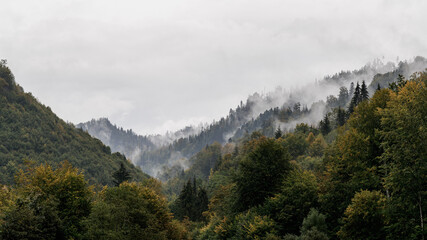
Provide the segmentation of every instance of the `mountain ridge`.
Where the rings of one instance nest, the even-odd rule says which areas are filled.
[[[320,121],[329,105],[333,105],[334,97],[340,87],[349,87],[350,83],[366,81],[371,93],[376,89],[378,83],[384,86],[391,82],[396,74],[386,75],[395,72],[408,76],[413,72],[423,70],[427,65],[427,60],[422,57],[416,57],[411,61],[400,62],[397,66],[393,63],[389,62],[385,64],[377,59],[361,68],[353,71],[342,71],[330,76],[326,76],[321,80],[316,82],[313,86],[291,92],[286,91],[279,87],[275,91],[262,95],[255,93],[249,96],[245,103],[241,102],[235,109],[230,109],[228,116],[222,118],[200,129],[189,126],[169,135],[155,135],[139,136],[146,140],[145,144],[134,144],[125,151],[122,146],[128,146],[128,142],[123,139],[110,145],[114,151],[120,152],[131,158],[133,162],[151,175],[155,177],[164,165],[171,167],[175,164],[179,164],[185,169],[187,164],[185,162],[204,147],[215,142],[224,143],[238,139],[256,130],[263,129],[266,136],[272,136],[276,128],[280,126],[282,130],[293,129],[297,123],[303,121],[310,124],[316,124]],[[94,120],[76,125],[94,136],[102,139],[102,132],[96,130],[105,120]],[[124,130],[120,127],[122,138],[127,132],[132,140],[133,130]],[[114,126],[107,120],[111,129],[106,131],[116,131],[120,129]],[[109,145],[110,139],[103,139],[104,144]],[[324,98],[334,96],[325,102]]]
[[[111,153],[111,149],[100,141],[73,125],[62,120],[46,106],[42,104],[30,93],[25,93],[22,87],[16,84],[14,76],[6,64],[4,60],[0,64],[0,184],[12,184],[14,180],[14,175],[29,162],[33,162],[37,164],[47,163],[56,167],[63,161],[68,161],[74,166],[84,171],[87,179],[91,184],[112,185],[113,174],[123,163],[129,171],[134,181],[141,181],[149,177],[133,165],[120,153]]]

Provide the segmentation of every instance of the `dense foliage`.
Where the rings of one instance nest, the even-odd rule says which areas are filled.
[[[93,187],[89,186],[82,173],[67,162],[62,162],[58,168],[54,169],[49,165],[45,164],[37,166],[28,166],[17,175],[17,185],[13,187],[1,186],[0,191],[0,239],[136,239],[185,239],[187,234],[184,226],[172,218],[168,210],[165,198],[161,194],[155,180],[148,180],[143,183],[132,183],[124,182],[117,187],[105,187],[98,193],[93,192]]]
[[[272,124],[264,124],[259,131],[243,134],[239,139],[203,145],[199,152],[190,158],[188,168],[163,168],[163,184],[152,179],[139,183],[129,183],[129,173],[134,174],[126,161],[118,161],[109,175],[107,183],[118,185],[95,192],[81,172],[66,163],[57,164],[61,159],[48,160],[54,165],[19,165],[16,185],[0,186],[0,236],[5,239],[256,239],[424,239],[427,233],[425,227],[427,166],[427,73],[419,73],[407,78],[399,76],[396,83],[368,94],[365,81],[351,85],[349,91],[344,87],[340,89],[338,97],[330,96],[326,100],[327,112],[322,113],[323,119],[315,126],[299,122],[291,131],[274,128]],[[13,83],[13,77],[1,77],[0,88],[8,104],[10,97],[28,96]],[[302,111],[296,103],[293,109],[285,108],[271,109],[271,116],[279,116],[282,110],[295,114],[306,115],[310,110]],[[32,144],[20,144],[14,151],[19,153],[35,151]],[[2,111],[15,112],[26,108],[21,104],[7,105]],[[277,117],[278,126],[296,119]],[[2,154],[12,146],[6,141],[0,143]],[[20,143],[18,135],[10,134],[12,143]],[[82,140],[82,150],[93,142]],[[73,129],[78,136],[87,136],[84,132]],[[90,161],[81,166],[88,167],[91,171]],[[69,135],[65,130],[58,138]],[[45,108],[37,103],[34,107]]]
[[[351,100],[343,107],[339,105],[325,116],[317,129],[301,123],[290,133],[284,133],[278,129],[271,138],[267,138],[260,132],[256,132],[236,143],[228,143],[221,148],[221,158],[211,170],[209,178],[199,174],[191,167],[166,183],[166,190],[170,193],[191,173],[208,189],[209,209],[204,213],[208,221],[190,225],[194,239],[421,239],[426,235],[425,224],[427,173],[426,124],[427,114],[427,73],[421,73],[408,79],[402,78],[390,88],[378,89],[370,99],[366,93],[366,85],[349,95],[348,99],[360,98],[354,101],[353,112],[344,112],[344,108],[348,111]],[[209,168],[208,162],[196,157],[193,162]],[[329,129],[325,131],[325,123]]]

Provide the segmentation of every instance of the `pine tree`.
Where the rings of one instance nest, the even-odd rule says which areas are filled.
[[[204,220],[203,213],[204,212],[208,210],[208,206],[209,202],[207,192],[205,189],[201,188],[200,187],[197,193],[197,197],[195,206],[195,210],[196,214],[195,219],[199,221]]]
[[[397,82],[393,82],[389,84],[389,88],[395,92],[398,92],[400,88],[406,85],[407,81],[403,75],[399,74],[398,77]]]
[[[206,190],[200,187],[197,187],[197,183],[195,178],[193,178],[193,182],[189,179],[183,188],[178,198],[171,208],[177,218],[182,219],[187,216],[191,221],[200,221],[205,220],[202,213],[208,210],[208,203],[209,203],[207,194]]]
[[[127,181],[131,179],[129,171],[126,169],[123,163],[122,164],[121,162],[120,167],[117,171],[113,173],[113,177],[114,179],[113,181],[114,185],[118,187],[121,183]]]
[[[359,82],[357,82],[356,87],[354,93],[353,99],[355,99],[356,106],[357,105],[358,105],[360,101],[361,97],[360,94],[361,96],[361,91],[360,87]]]
[[[283,134],[281,130],[280,126],[279,126],[275,133],[275,138],[278,139],[283,136],[281,135]]]
[[[329,118],[327,113],[322,121],[321,119],[319,126],[320,124],[320,130],[323,135],[327,135],[331,130]]]
[[[369,95],[365,81],[362,81],[361,91],[360,94],[360,98],[359,103],[361,102],[369,99]]]
[[[345,123],[346,117],[345,110],[341,109],[341,107],[339,107],[338,110],[337,114],[337,118],[336,121],[338,126],[343,126]]]
[[[381,87],[379,83],[378,83],[376,91],[382,90],[381,89]]]
[[[359,104],[360,100],[360,87],[358,81],[355,89],[354,94],[351,100],[348,111],[349,115],[354,112],[354,108]]]

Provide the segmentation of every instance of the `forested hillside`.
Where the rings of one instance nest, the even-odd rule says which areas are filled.
[[[80,129],[75,128],[72,124],[64,122],[53,113],[50,108],[43,105],[29,93],[25,93],[22,87],[16,84],[13,74],[7,66],[5,61],[0,62],[0,184],[14,184],[14,176],[28,162],[41,163],[47,163],[54,166],[65,160],[69,161],[73,166],[85,171],[85,177],[92,183],[98,183],[104,185],[112,185],[112,175],[123,163],[129,170],[133,180],[140,181],[149,177],[131,163],[120,153],[111,153],[110,148]]]
[[[339,106],[343,109],[349,107],[350,101],[358,82],[360,87],[364,81],[370,95],[377,89],[378,85],[386,87],[400,75],[408,77],[415,72],[424,70],[427,66],[427,60],[422,57],[417,57],[412,61],[401,62],[396,66],[391,62],[384,64],[378,59],[354,71],[342,71],[331,76],[327,76],[313,84],[301,89],[290,91],[279,88],[272,92],[264,94],[253,93],[245,102],[241,102],[236,108],[230,110],[228,115],[202,128],[188,127],[174,133],[169,133],[163,136],[138,136],[130,130],[124,130],[112,125],[107,119],[99,119],[77,125],[116,151],[123,153],[146,172],[153,176],[157,176],[164,180],[179,169],[185,169],[191,165],[191,158],[205,147],[216,142],[223,144],[230,142],[238,142],[241,138],[246,137],[255,131],[259,131],[264,135],[270,137],[274,136],[275,131],[279,126],[283,132],[292,131],[298,123],[304,122],[315,127],[328,111],[335,116]]]
[[[286,239],[424,239],[427,233],[425,226],[427,171],[427,72],[412,74],[410,78],[400,75],[386,87],[378,88],[370,94],[365,81],[352,83],[349,88],[341,87],[335,96],[330,94],[321,106],[322,114],[317,124],[294,123],[311,114],[315,107],[305,108],[296,103],[269,110],[258,118],[246,123],[276,119],[272,124],[261,124],[252,133],[246,132],[241,138],[207,144],[189,159],[187,170],[177,166],[163,168],[159,176],[165,183],[146,177],[120,154],[111,154],[109,148],[82,131],[62,121],[17,84],[7,66],[2,62],[0,69],[1,116],[1,167],[0,204],[0,239]],[[111,185],[100,188],[90,184]]]
[[[193,165],[189,169],[178,174],[166,183],[165,190],[171,200],[171,209],[179,219],[189,218],[193,223],[190,228],[195,239],[423,239],[427,233],[425,224],[427,173],[426,149],[427,133],[427,73],[412,75],[409,80],[402,77],[385,89],[377,89],[371,98],[367,95],[367,87],[356,87],[350,102],[354,104],[352,111],[339,107],[323,118],[318,127],[311,127],[305,124],[298,124],[293,132],[284,134],[277,128],[274,137],[267,137],[256,131],[238,143],[230,143],[223,146],[216,144],[206,147],[192,159]]]

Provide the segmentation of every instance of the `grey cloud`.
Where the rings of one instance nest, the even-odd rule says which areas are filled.
[[[422,9],[427,9],[426,1],[286,1],[234,0],[202,1],[198,0],[128,1],[97,0],[93,1],[40,1],[19,0],[3,2],[0,11],[0,58],[7,58],[19,84],[32,93],[66,120],[76,123],[99,117],[108,117],[115,123],[126,128],[131,128],[140,134],[163,133],[167,130],[174,130],[199,121],[209,122],[227,114],[229,109],[254,92],[269,91],[280,85],[287,89],[297,88],[340,70],[353,70],[376,58],[395,61],[396,57],[408,59],[417,55],[427,56],[427,32],[424,28],[427,17]]]

